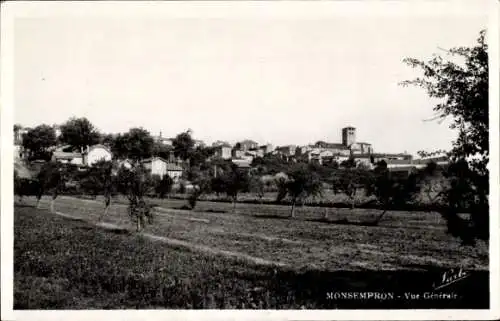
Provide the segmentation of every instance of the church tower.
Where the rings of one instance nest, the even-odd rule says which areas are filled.
[[[342,129],[342,144],[347,147],[356,142],[356,129],[353,127],[349,126]]]

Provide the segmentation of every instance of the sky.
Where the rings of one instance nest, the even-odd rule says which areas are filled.
[[[446,122],[424,121],[434,116],[432,109],[437,101],[429,98],[423,89],[399,86],[399,82],[417,77],[420,73],[401,62],[406,57],[429,59],[434,53],[445,54],[439,48],[474,45],[480,30],[488,26],[487,6],[483,9],[447,11],[440,14],[408,13],[403,16],[379,14],[333,14],[296,16],[276,15],[259,16],[179,17],[102,16],[89,14],[75,17],[55,16],[16,19],[14,32],[14,122],[27,126],[45,124],[59,124],[71,117],[86,117],[103,133],[125,132],[132,127],[143,127],[155,135],[171,137],[190,128],[197,139],[210,143],[217,140],[234,141],[252,139],[262,144],[270,143],[276,146],[288,144],[304,145],[318,141],[341,142],[341,129],[346,126],[356,126],[358,141],[371,143],[376,152],[409,152],[414,154],[420,150],[449,149],[456,133],[449,129]]]

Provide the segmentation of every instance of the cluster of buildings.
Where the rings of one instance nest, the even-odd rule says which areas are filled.
[[[342,129],[342,141],[338,143],[319,141],[314,144],[302,146],[290,145],[274,147],[270,144],[260,145],[255,141],[247,139],[232,145],[224,141],[216,141],[212,145],[215,157],[226,160],[230,160],[241,168],[250,168],[252,162],[255,158],[273,155],[288,161],[302,161],[324,165],[335,163],[340,165],[345,161],[353,159],[357,166],[364,166],[372,170],[379,161],[385,161],[389,170],[403,172],[410,172],[414,169],[423,168],[432,160],[442,166],[448,163],[448,158],[444,156],[424,159],[415,159],[408,153],[397,153],[393,154],[383,153],[375,153],[371,144],[364,142],[358,142],[356,138],[356,131],[354,127],[349,126]],[[61,146],[53,150],[52,160],[60,162],[84,166],[91,166],[102,159],[108,161],[114,159],[111,150],[105,145],[97,144],[79,152],[74,152],[70,146]],[[157,156],[142,160],[143,165],[150,170],[151,174],[161,176],[168,175],[176,181],[182,176],[182,168],[180,160],[171,153],[167,160]],[[174,138],[165,138],[160,131],[159,136],[154,136],[155,141],[166,146],[172,146]],[[18,148],[21,143],[22,131],[17,131],[15,135],[15,144]],[[119,160],[119,164],[129,168],[133,165],[127,160]],[[195,147],[205,146],[203,141],[195,140]]]
[[[423,168],[431,161],[437,162],[440,166],[448,163],[448,158],[445,156],[414,160],[412,155],[407,153],[375,153],[371,143],[363,142],[358,142],[356,138],[356,128],[349,126],[342,129],[342,141],[338,143],[319,141],[314,144],[302,146],[293,145],[279,146],[275,148],[271,144],[264,145],[260,145],[256,142],[251,140],[246,140],[239,142],[232,146],[226,142],[217,141],[212,145],[216,150],[216,155],[224,159],[230,159],[235,163],[241,166],[249,167],[253,159],[257,157],[262,157],[269,154],[278,156],[289,161],[302,161],[324,165],[335,163],[339,164],[353,158],[358,166],[364,166],[371,169],[380,161],[385,161],[389,170],[394,171],[410,171],[414,169]]]

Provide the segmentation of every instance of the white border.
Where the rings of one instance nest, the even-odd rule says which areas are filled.
[[[222,320],[253,320],[257,319],[280,320],[286,319],[303,320],[359,320],[412,320],[483,320],[500,318],[498,289],[500,284],[499,273],[499,196],[498,192],[499,182],[499,62],[498,1],[377,1],[267,2],[191,1],[187,2],[48,2],[2,2],[1,7],[0,97],[1,123],[1,190],[1,260],[1,286],[2,320],[67,320],[84,320],[110,318],[125,320],[147,319],[192,320],[207,319]],[[475,9],[469,5],[473,2],[489,5],[491,13],[488,30],[490,65],[490,132],[491,214],[490,269],[491,282],[490,310],[342,310],[338,311],[320,310],[263,310],[259,311],[237,310],[188,311],[177,310],[67,311],[12,311],[12,302],[13,217],[12,212],[13,196],[12,183],[13,163],[12,132],[14,99],[13,84],[13,43],[14,19],[25,17],[76,17],[81,16],[112,17],[189,18],[258,17],[263,19],[284,17],[302,19],[312,19],[337,15],[377,15],[402,16],[426,14],[438,15],[445,12],[458,14]]]

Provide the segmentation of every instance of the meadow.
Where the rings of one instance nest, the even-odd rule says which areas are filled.
[[[435,213],[390,211],[377,226],[365,226],[361,224],[379,213],[374,210],[298,207],[296,219],[288,219],[289,206],[279,205],[238,204],[234,214],[230,203],[200,201],[194,211],[180,209],[186,201],[167,199],[149,199],[157,205],[154,222],[137,235],[126,213],[126,201],[121,198],[114,199],[108,214],[100,224],[96,220],[104,210],[102,199],[90,200],[61,195],[56,201],[56,215],[47,211],[49,199],[44,196],[39,210],[34,208],[35,198],[27,198],[15,207],[15,309],[71,308],[307,308],[410,308],[440,306],[479,307],[487,294],[476,291],[474,296],[448,302],[395,300],[389,301],[359,301],[325,300],[327,291],[385,291],[432,290],[432,285],[446,269],[461,267],[476,274],[468,282],[487,285],[488,245],[480,242],[476,247],[462,247],[459,241],[446,233],[446,223]]]

